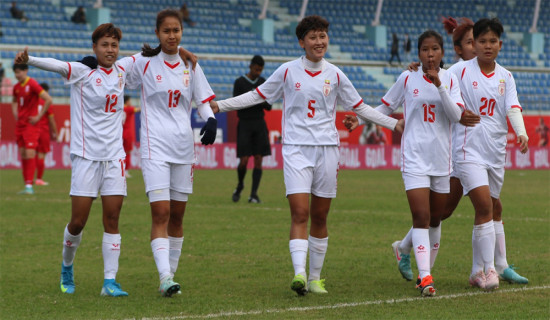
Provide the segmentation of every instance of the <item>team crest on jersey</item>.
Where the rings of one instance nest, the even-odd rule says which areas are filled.
[[[478,89],[478,85],[477,81],[473,81],[472,86],[473,84],[473,89]]]
[[[97,78],[96,81],[96,86],[101,86],[101,84],[102,80],[99,78]]]
[[[25,93],[29,93],[30,91],[30,86],[25,86]]]
[[[119,89],[122,89],[124,85],[123,77],[122,73],[119,73],[118,76],[119,80],[118,83]]]
[[[295,90],[298,91],[300,90],[301,84],[298,82],[296,82],[295,85]]]
[[[326,79],[324,84],[323,87],[323,93],[326,97],[327,96],[329,95],[331,91],[330,80],[328,79]]]
[[[503,79],[502,78],[499,82],[498,88],[498,92],[500,96],[504,96],[506,89],[505,80]]]
[[[160,82],[158,83],[162,82],[162,76],[161,75],[157,75],[156,78],[157,82]]]
[[[189,86],[190,82],[190,75],[188,70],[184,70],[183,81],[184,86],[187,87]]]
[[[419,90],[418,89],[414,89],[413,92],[413,97],[418,97],[419,93]]]

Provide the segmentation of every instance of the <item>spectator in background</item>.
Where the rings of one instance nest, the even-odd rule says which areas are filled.
[[[57,128],[52,108],[48,108],[45,114],[40,119],[37,124],[39,128],[40,132],[38,143],[36,159],[36,176],[35,185],[40,186],[48,186],[48,182],[42,180],[45,168],[45,156],[50,150],[51,139],[56,140],[57,138]],[[38,103],[38,111],[41,112],[45,105],[45,101],[41,98]],[[47,92],[49,92],[49,86],[46,82],[39,85]]]
[[[86,14],[83,7],[81,6],[79,6],[71,18],[72,23],[83,24],[87,23]]]
[[[13,18],[23,21],[28,21],[28,18],[25,16],[24,11],[17,8],[16,3],[17,2],[13,1],[10,10],[10,12]]]
[[[536,133],[539,135],[539,139],[538,146],[543,147],[541,146],[546,146],[548,145],[549,135],[549,130],[550,130],[544,121],[544,118],[540,117],[540,121],[539,125],[536,129]]]
[[[123,144],[124,150],[126,154],[125,163],[125,175],[127,178],[131,178],[131,176],[128,172],[128,168],[130,167],[130,159],[136,137],[135,132],[135,113],[140,112],[142,108],[131,106],[131,97],[125,94],[124,99],[124,106],[123,129]]]
[[[4,85],[2,84],[5,73],[5,70],[4,70],[2,62],[0,62],[0,88]],[[1,94],[1,89],[0,91],[0,96]]]
[[[182,21],[188,25],[188,26],[192,27],[196,25],[196,22],[192,21],[192,20],[190,17],[190,12],[185,3],[184,2],[180,9],[180,14]]]
[[[240,194],[244,187],[244,178],[246,174],[249,157],[253,155],[254,161],[254,167],[252,175],[252,186],[250,196],[248,202],[253,203],[261,203],[257,193],[261,178],[262,172],[262,163],[263,157],[271,155],[271,147],[269,141],[267,125],[264,119],[264,109],[271,110],[271,106],[266,101],[249,108],[236,111],[239,119],[237,130],[237,157],[241,159],[237,168],[238,176],[238,184],[232,196],[232,201],[237,202],[240,198]],[[264,65],[264,60],[261,56],[257,55],[252,58],[250,65],[248,74],[239,77],[234,83],[233,96],[238,96],[244,93],[254,90],[259,86],[265,82],[265,78],[261,77]]]
[[[411,61],[410,53],[411,51],[411,41],[408,33],[405,33],[404,45],[405,59],[405,60],[407,63]]]
[[[381,126],[377,125],[376,125],[374,129],[370,133],[367,138],[367,144],[379,145],[383,145],[387,144],[387,141],[385,133],[383,131]]]
[[[393,58],[396,57],[400,65],[401,63],[401,62],[398,51],[399,47],[399,40],[396,34],[397,33],[393,33],[392,37],[391,56],[389,60],[389,64],[392,65]]]

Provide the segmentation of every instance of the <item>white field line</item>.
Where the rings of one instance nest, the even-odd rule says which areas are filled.
[[[246,316],[265,314],[281,314],[289,312],[301,312],[313,310],[338,309],[343,308],[350,308],[362,306],[389,304],[396,304],[404,302],[409,302],[428,301],[466,297],[475,296],[486,294],[497,294],[521,292],[536,290],[545,290],[550,289],[550,285],[542,285],[544,286],[526,287],[499,290],[489,293],[480,290],[480,291],[443,295],[427,298],[422,297],[380,300],[366,301],[360,302],[340,303],[331,305],[327,305],[303,307],[297,307],[281,309],[249,310],[251,311],[228,311],[203,315],[181,315],[168,317],[138,318],[142,320],[172,320],[195,319],[207,319],[227,317]],[[136,320],[136,318],[125,319],[128,320]]]

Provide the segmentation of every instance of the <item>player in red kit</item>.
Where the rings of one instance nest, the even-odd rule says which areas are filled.
[[[42,180],[45,168],[45,157],[48,152],[50,152],[50,147],[51,139],[56,140],[57,138],[57,128],[53,112],[51,108],[48,108],[44,116],[39,120],[37,124],[39,127],[40,133],[38,143],[36,159],[36,176],[35,185],[45,186],[49,183]],[[40,112],[44,107],[45,101],[39,98],[38,111]],[[46,83],[40,83],[40,86],[47,92],[49,92],[49,85]]]
[[[22,163],[23,178],[25,183],[25,189],[18,194],[35,194],[32,186],[36,167],[36,153],[40,132],[37,122],[44,116],[52,102],[50,95],[39,85],[37,81],[28,76],[28,66],[24,64],[14,64],[13,69],[16,78],[18,82],[13,88],[12,112],[16,121],[16,138],[20,152]],[[39,98],[44,99],[44,107],[38,112],[38,106]]]
[[[125,176],[130,179],[131,175],[127,171],[130,166],[131,151],[133,150],[134,143],[136,139],[135,130],[135,113],[140,112],[142,108],[132,106],[131,103],[130,96],[126,95],[124,97],[123,139],[123,144],[124,150],[126,154],[125,165],[125,169],[126,171]]]

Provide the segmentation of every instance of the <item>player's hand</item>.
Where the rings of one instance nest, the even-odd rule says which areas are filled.
[[[459,123],[467,127],[473,127],[477,124],[480,123],[480,116],[476,114],[469,110],[465,110],[461,116]]]
[[[198,61],[198,57],[196,55],[189,51],[181,47],[179,49],[179,54],[184,63],[187,68],[189,67],[188,62],[188,61],[191,62],[192,66],[192,71],[193,69],[194,71]]]
[[[399,119],[394,129],[394,131],[398,132],[399,133],[403,133],[404,129],[405,123],[404,119]]]
[[[438,72],[433,65],[430,64],[429,68],[425,74],[428,79],[437,87],[439,88],[441,86],[441,82],[438,75]]]
[[[35,116],[31,116],[27,119],[29,119],[29,123],[33,125],[37,123],[39,121],[40,117],[37,115]]]
[[[216,138],[217,130],[217,120],[214,118],[210,117],[202,128],[199,134],[204,136],[201,138],[201,142],[204,146],[205,145],[213,144]]]
[[[28,47],[26,47],[25,46],[24,51],[20,52],[17,53],[15,58],[14,59],[14,64],[27,64],[29,59],[28,52]]]
[[[522,154],[525,154],[528,150],[528,137],[521,135],[517,137],[517,142],[520,146],[520,150]]]
[[[421,64],[418,62],[412,62],[408,65],[407,69],[408,71],[413,72],[414,72],[418,71],[418,67],[419,68]]]
[[[51,140],[56,141],[57,141],[57,132],[55,130],[51,130],[50,132],[50,136]]]
[[[343,121],[344,126],[351,132],[356,128],[358,127],[358,119],[356,116],[352,115],[345,115],[345,119]]]
[[[82,59],[82,60],[76,62],[79,62],[87,66],[92,69],[96,69],[98,65],[98,62],[96,57],[92,56],[87,56],[83,58]]]
[[[219,110],[219,109],[217,101],[213,100],[210,100],[210,106],[214,114],[221,112]]]

